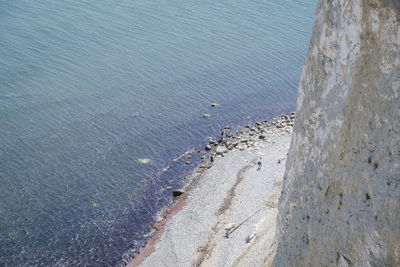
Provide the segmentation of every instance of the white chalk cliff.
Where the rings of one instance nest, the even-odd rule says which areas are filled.
[[[278,225],[278,247],[274,262],[275,266],[400,266],[400,0],[319,0],[312,37],[300,84],[294,129],[279,206]]]

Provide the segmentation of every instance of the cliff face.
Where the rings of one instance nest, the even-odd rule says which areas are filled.
[[[400,266],[400,26],[400,0],[319,0],[312,37],[300,84],[294,130],[279,207],[278,224],[278,248],[274,264],[278,266],[329,266],[333,265],[380,266]]]

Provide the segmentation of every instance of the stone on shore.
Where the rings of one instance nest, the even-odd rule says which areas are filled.
[[[222,155],[223,153],[227,153],[228,152],[228,148],[224,146],[220,146],[222,145],[218,146],[217,147],[215,151],[217,154]]]
[[[172,193],[172,195],[175,197],[180,196],[185,193],[184,192],[183,190],[182,190],[174,190]]]

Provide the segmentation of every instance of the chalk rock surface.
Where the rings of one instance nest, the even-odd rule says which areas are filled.
[[[276,266],[400,266],[400,26],[400,0],[319,0],[312,37],[300,84],[294,129],[279,207],[278,224],[278,247],[274,262]]]

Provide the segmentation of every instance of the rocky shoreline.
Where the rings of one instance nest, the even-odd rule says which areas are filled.
[[[276,135],[276,133],[283,131],[291,132],[294,124],[295,114],[293,111],[289,116],[283,115],[274,118],[268,121],[268,120],[257,122],[252,126],[246,125],[244,129],[237,132],[230,132],[230,126],[225,126],[221,131],[221,138],[216,141],[215,139],[209,138],[209,144],[204,148],[207,150],[213,151],[214,156],[219,157],[224,156],[228,151],[236,149],[243,150],[252,147],[256,146],[258,142],[263,141],[270,141],[269,137],[270,138]]]
[[[165,208],[158,216],[158,221],[154,226],[155,232],[144,248],[139,253],[127,266],[137,266],[148,257],[157,251],[158,242],[162,239],[165,225],[168,224],[171,218],[180,217],[186,218],[187,216],[178,212],[192,209],[190,201],[195,197],[204,198],[208,200],[198,200],[207,202],[213,207],[209,210],[215,209],[217,216],[225,216],[225,214],[230,212],[231,206],[236,196],[235,190],[242,182],[244,174],[235,174],[242,177],[236,181],[231,180],[232,186],[223,190],[227,197],[222,201],[213,200],[212,192],[213,188],[207,188],[208,186],[202,186],[204,180],[211,181],[208,177],[216,173],[223,175],[229,173],[221,169],[231,165],[233,169],[238,168],[240,164],[235,163],[238,159],[246,161],[244,169],[239,172],[255,167],[258,172],[262,167],[262,171],[256,173],[259,175],[268,171],[269,165],[274,165],[270,168],[280,168],[279,175],[283,177],[284,164],[281,164],[286,158],[287,151],[276,158],[274,150],[268,156],[274,157],[274,162],[264,162],[268,159],[262,159],[267,152],[262,152],[267,146],[273,146],[280,147],[279,138],[285,138],[285,146],[288,148],[295,118],[294,111],[289,115],[282,115],[269,120],[257,122],[253,125],[246,125],[242,130],[231,129],[228,125],[221,130],[221,135],[217,138],[207,137],[208,141],[204,148],[205,153],[201,158],[201,162],[190,177],[184,177],[188,181],[183,188],[179,189],[167,186],[166,190],[171,190],[172,195],[176,198],[174,205]],[[223,179],[214,182],[213,186],[217,187],[228,182]],[[220,228],[216,227],[210,230],[210,236],[217,236],[215,230]],[[186,164],[189,164],[192,157],[189,152],[186,156],[187,161]],[[202,188],[206,191],[198,196],[195,191]],[[203,219],[207,222],[207,218],[201,218],[198,223],[200,223],[199,229],[203,227],[201,224]],[[275,207],[266,195],[266,202]],[[197,259],[197,264],[204,260],[199,261],[199,256],[191,255]],[[275,188],[273,193],[280,192],[280,188]],[[188,245],[196,247],[198,244],[196,243]],[[191,153],[197,153],[202,152],[197,150]],[[205,257],[200,257],[206,259],[207,255],[202,255]],[[278,198],[274,198],[276,203]],[[251,157],[254,158],[249,162]]]
[[[295,112],[291,112],[290,115],[283,115],[277,116],[269,120],[258,121],[252,125],[246,125],[242,130],[231,130],[231,126],[226,126],[221,129],[221,135],[219,138],[207,137],[208,143],[204,149],[207,154],[201,156],[202,161],[197,170],[197,172],[203,172],[207,169],[211,168],[215,159],[223,157],[229,152],[236,150],[244,151],[245,149],[257,147],[260,143],[267,142],[271,142],[271,138],[281,135],[283,133],[292,133],[295,117]],[[174,197],[180,196],[186,191],[183,189],[176,189],[171,192]],[[190,164],[191,155],[190,153],[186,155],[187,160],[185,164]],[[166,190],[172,190],[172,186],[167,186]],[[201,151],[197,149],[196,153],[201,153]],[[184,179],[190,179],[187,175]],[[186,184],[185,188],[189,186],[191,184]]]

